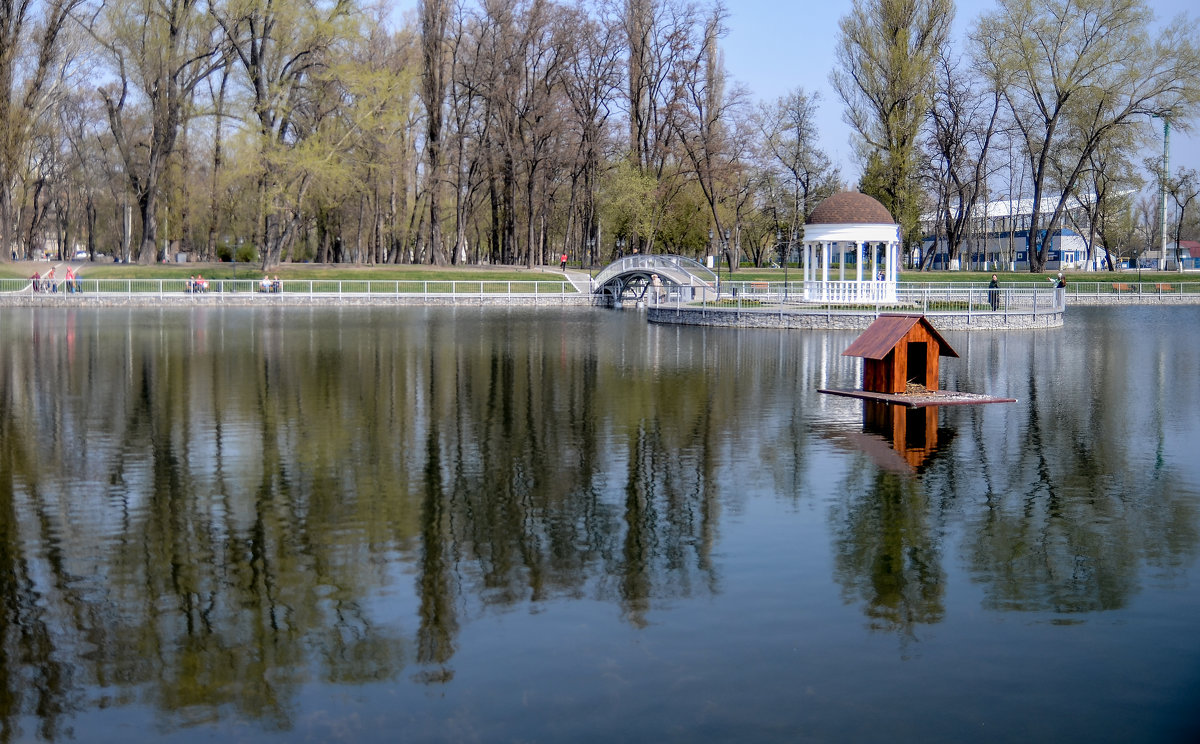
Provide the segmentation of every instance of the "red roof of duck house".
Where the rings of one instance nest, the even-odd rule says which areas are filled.
[[[845,356],[851,356],[877,360],[884,359],[895,347],[918,323],[923,324],[932,337],[939,342],[939,356],[957,357],[959,356],[923,315],[883,314],[841,354]]]

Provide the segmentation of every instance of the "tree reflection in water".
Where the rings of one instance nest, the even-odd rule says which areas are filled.
[[[1039,397],[1038,382],[986,367],[965,373],[963,389],[997,389],[1027,402],[1004,417],[957,411],[932,443],[923,435],[918,472],[891,473],[849,448],[816,462],[852,463],[839,482],[807,459],[821,447],[814,390],[839,368],[843,339],[819,335],[731,334],[623,327],[588,313],[478,313],[461,311],[207,309],[191,311],[7,311],[0,321],[9,344],[0,390],[0,742],[22,739],[29,724],[46,740],[68,737],[73,714],[103,707],[145,705],[181,726],[235,717],[278,732],[295,727],[295,702],[313,681],[354,686],[402,676],[442,688],[453,680],[462,630],[484,614],[582,597],[608,603],[633,628],[647,628],[654,610],[679,599],[720,594],[728,555],[717,560],[722,514],[741,510],[750,497],[795,503],[829,497],[837,582],[876,627],[912,640],[945,616],[947,534],[959,532],[973,580],[984,586],[989,609],[1075,611],[1119,607],[1135,590],[1142,565],[1181,566],[1197,549],[1196,516],[1170,468],[1139,473],[1120,446],[1088,433],[1145,423],[1091,406],[1065,411]],[[1003,355],[983,342],[955,343],[985,360]],[[1014,370],[1046,363],[1003,350]]]
[[[215,720],[225,708],[280,730],[291,727],[291,702],[311,675],[339,684],[387,679],[414,663],[413,678],[430,684],[450,681],[461,617],[482,607],[536,603],[563,596],[611,597],[637,626],[655,599],[714,591],[717,579],[710,555],[716,515],[702,462],[710,417],[702,404],[596,415],[619,371],[598,365],[587,338],[562,337],[584,364],[557,364],[538,338],[514,334],[501,317],[463,338],[452,316],[432,316],[428,325],[377,324],[365,313],[297,325],[231,311],[149,313],[162,332],[145,333],[123,313],[24,313],[7,374],[0,378],[0,505],[4,512],[0,549],[4,610],[0,618],[3,740],[19,739],[18,719],[34,713],[45,738],[58,738],[64,713],[98,703],[84,698],[103,688],[109,704],[148,703],[189,723]],[[406,633],[397,619],[370,607],[413,574],[418,625]],[[675,375],[640,392],[641,399],[680,400]],[[689,425],[664,432],[657,415],[690,417]],[[69,351],[57,329],[65,322],[72,330]]]

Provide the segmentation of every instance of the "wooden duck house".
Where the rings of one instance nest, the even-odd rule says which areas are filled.
[[[939,362],[941,357],[959,357],[924,315],[898,314],[881,314],[844,352],[842,356],[854,356],[864,358],[862,390],[822,389],[817,392],[902,405],[913,408],[931,406],[1015,402],[1013,398],[1001,398],[960,391],[943,391],[939,389]]]
[[[863,391],[886,394],[901,394],[906,392],[910,383],[929,391],[939,390],[939,361],[942,356],[959,357],[954,350],[923,315],[886,314],[881,316],[843,352],[843,356],[855,356],[864,358],[863,377]]]

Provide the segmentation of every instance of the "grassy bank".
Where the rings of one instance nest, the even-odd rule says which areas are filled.
[[[359,266],[332,264],[282,264],[268,273],[283,280],[368,280],[419,281],[509,281],[554,280],[562,276],[555,265],[531,269],[515,266],[479,267],[442,267],[403,265]],[[257,264],[204,263],[143,265],[82,262],[81,277],[93,279],[182,279],[199,274],[211,280],[260,279],[263,273]],[[1200,282],[1200,273],[1133,271],[1067,272],[1068,281],[1107,282]],[[926,272],[906,271],[900,274],[900,281],[914,283],[988,283],[992,272],[950,271]],[[785,269],[743,267],[732,275],[723,268],[719,273],[722,281],[759,281],[782,282],[785,277]],[[19,261],[0,264],[0,278],[28,278],[35,271],[44,274],[52,264],[44,261]],[[1000,281],[1008,285],[1015,283],[1048,283],[1048,278],[1058,275],[1056,270],[1035,274],[1024,272],[996,272]],[[786,278],[792,282],[802,281],[803,271],[793,266],[786,271]],[[594,275],[603,267],[594,267],[588,272]],[[846,276],[851,279],[855,274],[848,268]],[[831,280],[837,278],[835,269],[830,272]]]

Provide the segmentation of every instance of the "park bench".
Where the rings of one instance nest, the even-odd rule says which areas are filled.
[[[1135,291],[1131,285],[1127,283],[1113,283],[1112,286],[1114,293],[1127,293]]]
[[[749,285],[751,291],[767,291],[769,287],[769,282],[750,282]]]
[[[1172,284],[1166,283],[1159,283],[1155,285],[1157,292],[1161,293],[1168,292],[1172,292],[1173,288]]]

